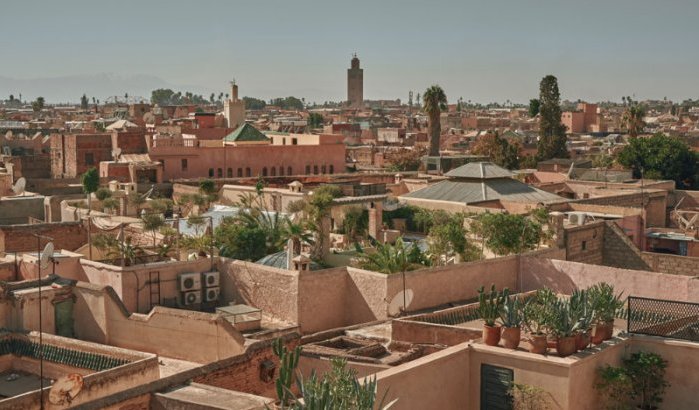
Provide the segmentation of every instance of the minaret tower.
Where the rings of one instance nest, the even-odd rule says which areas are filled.
[[[237,128],[245,123],[245,105],[243,100],[238,98],[238,87],[234,79],[231,83],[231,91],[230,98],[224,102],[224,115],[226,119],[228,128]]]
[[[360,61],[355,52],[351,61],[351,68],[347,70],[348,92],[348,103],[351,108],[363,108],[363,69],[360,68]]]

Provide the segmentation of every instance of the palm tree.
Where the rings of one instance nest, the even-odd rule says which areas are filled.
[[[433,85],[426,90],[423,96],[423,108],[429,117],[430,141],[430,147],[429,156],[439,156],[441,128],[440,119],[441,110],[446,109],[447,107],[447,98],[445,93],[441,87],[437,85]]]
[[[630,102],[629,106],[625,111],[622,117],[622,124],[627,130],[631,138],[636,138],[640,132],[642,132],[645,125],[643,118],[645,115],[645,107],[637,102]]]
[[[281,236],[285,241],[292,240],[292,248],[287,251],[292,252],[292,256],[297,255],[301,253],[301,245],[303,242],[313,244],[313,234],[307,230],[304,224],[294,222],[286,218],[284,227],[282,229]]]

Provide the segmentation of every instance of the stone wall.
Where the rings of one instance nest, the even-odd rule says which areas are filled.
[[[594,223],[582,225],[583,226],[567,227],[565,230],[565,241],[567,260],[593,264],[602,264],[603,260],[604,237],[605,221],[600,221]]]
[[[646,252],[642,252],[641,257],[646,264],[655,272],[662,272],[680,275],[695,276],[699,275],[699,257],[694,257],[666,254]]]
[[[87,231],[81,222],[62,222],[58,223],[49,223],[0,226],[0,251],[7,252],[32,251],[36,253],[37,247],[37,239],[33,234],[40,234],[53,238],[53,242],[55,249],[75,250],[87,242]],[[43,240],[41,246],[43,247],[47,241]]]
[[[630,238],[613,222],[609,222],[605,225],[604,232],[604,246],[602,254],[602,264],[607,266],[639,270],[651,270],[647,263],[642,259],[641,253]]]

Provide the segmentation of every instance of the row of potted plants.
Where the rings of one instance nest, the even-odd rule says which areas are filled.
[[[519,346],[523,327],[527,331],[531,352],[545,354],[550,346],[555,348],[559,356],[566,356],[587,348],[590,343],[599,344],[612,337],[613,323],[616,312],[624,305],[620,294],[615,294],[613,286],[605,283],[599,283],[587,289],[575,290],[570,297],[559,297],[552,290],[545,288],[537,291],[536,294],[525,299],[510,295],[507,288],[498,292],[493,284],[487,293],[482,286],[479,290],[479,314],[484,321],[483,340],[485,344],[495,346],[502,340],[503,347],[515,349]]]

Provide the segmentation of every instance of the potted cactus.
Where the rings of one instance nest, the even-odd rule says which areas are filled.
[[[547,337],[547,325],[550,319],[550,309],[551,305],[556,299],[555,294],[549,289],[545,288],[537,291],[536,295],[528,300],[524,305],[522,312],[524,326],[527,330],[531,353],[545,354],[548,350]]]
[[[574,319],[569,300],[559,299],[553,303],[552,308],[551,322],[550,324],[552,332],[556,338],[556,350],[559,356],[563,357],[568,356],[576,352],[576,345],[575,334],[579,327],[579,321]]]
[[[520,343],[521,335],[521,325],[523,321],[522,314],[522,304],[517,297],[508,296],[505,300],[500,313],[502,324],[502,329],[501,336],[504,347],[511,349],[517,349]]]
[[[594,344],[599,344],[611,338],[613,333],[613,324],[616,313],[623,305],[622,297],[622,293],[615,295],[613,286],[606,283],[599,283],[588,289],[589,296],[592,308],[595,313],[591,339]]]
[[[501,292],[496,291],[495,285],[492,285],[490,292],[486,293],[483,286],[478,289],[479,297],[479,312],[481,317],[484,321],[483,336],[483,340],[486,345],[495,346],[499,343],[501,336],[501,328],[496,323],[505,300],[509,294],[509,290],[506,288]]]
[[[590,344],[592,323],[594,318],[594,311],[590,302],[589,293],[585,290],[574,290],[570,298],[570,307],[573,319],[578,321],[578,329],[575,333],[576,345],[576,349],[579,351],[586,349]]]

